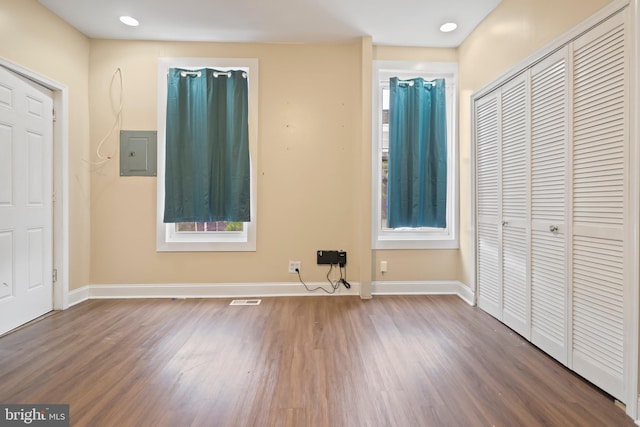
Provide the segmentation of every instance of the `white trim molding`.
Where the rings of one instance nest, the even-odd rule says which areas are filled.
[[[329,294],[319,290],[312,292],[307,291],[301,283],[295,282],[287,283],[194,283],[172,284],[115,284],[89,285],[69,292],[69,306],[75,305],[84,301],[94,299],[133,299],[156,298],[221,298],[254,297],[305,296],[325,296]],[[372,282],[373,295],[456,295],[472,306],[474,295],[470,287],[458,281],[411,281],[389,282]],[[357,282],[351,282],[351,289],[346,289],[341,285],[332,296],[360,296],[361,283]],[[326,290],[330,289],[328,282],[311,282],[306,285],[310,290],[322,285]]]
[[[68,294],[68,303],[66,308],[69,308],[75,305],[90,299],[90,293],[89,286],[85,286],[78,289],[70,291]]]
[[[640,0],[633,0],[631,4],[632,8],[632,17],[630,25],[630,41],[632,46],[630,87],[631,93],[631,107],[630,137],[631,157],[630,161],[632,174],[631,183],[630,201],[632,210],[631,219],[635,225],[640,224],[640,198],[638,193],[640,182],[640,120],[637,116],[640,112],[640,42],[638,42],[640,34]],[[631,416],[636,420],[636,424],[640,426],[640,293],[640,266],[637,258],[630,260],[634,266],[631,280],[633,284],[631,295],[631,319],[627,338],[629,342],[629,370],[632,380],[629,385],[629,395],[637,397],[637,399],[632,399],[627,406],[627,414]],[[633,238],[633,254],[640,254],[640,232],[636,228]]]
[[[385,60],[373,60],[372,92],[372,180],[372,204],[371,243],[373,249],[459,249],[459,243],[459,166],[458,157],[459,145],[457,132],[458,126],[458,64],[453,62],[391,61]],[[382,88],[388,85],[389,79],[392,75],[408,79],[421,76],[426,79],[446,78],[447,130],[448,139],[447,204],[447,227],[443,229],[429,228],[387,229],[383,227],[381,216],[382,192],[382,157],[383,147],[382,122],[383,101]]]
[[[200,283],[166,284],[135,284],[89,285],[70,292],[70,300],[72,305],[91,299],[132,299],[155,298],[220,298],[253,297],[302,296],[324,296],[328,294],[319,290],[312,292],[307,291],[301,283],[295,282],[291,283]],[[340,285],[332,296],[360,296],[360,284],[356,282],[350,282],[351,288],[347,289]],[[321,286],[330,291],[330,286],[328,282],[307,282],[308,289],[312,289]]]
[[[474,305],[474,292],[470,287],[459,281],[377,281],[372,283],[372,295],[456,295],[466,302],[470,305]]]

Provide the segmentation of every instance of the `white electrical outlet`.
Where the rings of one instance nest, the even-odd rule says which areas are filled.
[[[387,272],[387,270],[388,266],[387,261],[381,261],[380,264],[380,272],[383,273]]]
[[[301,268],[301,262],[299,261],[289,261],[289,267],[288,272],[291,273],[296,273],[296,268],[299,272]]]

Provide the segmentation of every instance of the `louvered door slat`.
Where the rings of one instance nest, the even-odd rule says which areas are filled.
[[[479,223],[478,230],[478,304],[481,308],[497,318],[501,318],[501,314],[500,301],[501,297],[499,259],[498,224],[493,224]]]
[[[624,387],[624,235],[625,211],[627,207],[625,197],[628,149],[627,137],[626,94],[628,90],[625,54],[626,50],[623,18],[619,15],[576,41],[574,53],[574,70],[573,179],[573,209],[572,274],[573,278],[572,297],[572,353],[573,369],[617,398],[622,398]]]
[[[502,319],[501,296],[501,279],[499,255],[499,239],[498,228],[500,199],[499,188],[499,159],[498,152],[499,142],[498,93],[493,93],[480,100],[475,104],[476,144],[476,195],[477,217],[477,252],[478,306],[498,319]]]
[[[532,305],[532,342],[563,363],[567,361],[566,340],[566,296],[565,235],[535,230],[532,233]]]
[[[623,278],[622,269],[623,250],[621,241],[575,237],[574,242],[574,290],[573,294],[574,304],[573,326],[574,330],[574,355],[614,374],[622,375],[623,369],[623,359],[622,359],[624,320],[621,308],[623,301],[623,291],[620,285]],[[618,255],[606,257],[601,256],[604,246],[608,251]],[[594,357],[594,352],[599,354],[603,357]]]
[[[528,276],[527,259],[528,255],[527,222],[529,192],[528,187],[528,152],[527,147],[529,139],[528,113],[528,88],[526,75],[522,75],[505,86],[502,90],[501,115],[502,205],[502,219],[504,223],[502,230],[502,314],[504,323],[526,338],[530,337],[529,318],[529,305],[530,301],[527,276]]]
[[[532,68],[531,73],[531,209],[532,230],[531,241],[531,341],[559,361],[566,364],[568,358],[567,345],[567,310],[566,257],[565,253],[566,237],[563,232],[550,232],[550,227],[554,226],[564,231],[567,190],[566,185],[566,160],[568,132],[568,86],[567,49],[563,49]]]
[[[502,99],[502,209],[502,216],[504,220],[509,221],[516,219],[524,220],[526,216],[527,182],[527,154],[526,147],[528,130],[526,124],[527,105],[525,101],[526,89],[524,80],[520,79],[517,84],[503,90]]]
[[[527,287],[527,271],[526,267],[527,253],[527,243],[524,228],[520,227],[507,226],[502,229],[503,277],[503,322],[509,326],[521,335],[528,338],[530,334],[528,326],[529,312],[529,295]]]

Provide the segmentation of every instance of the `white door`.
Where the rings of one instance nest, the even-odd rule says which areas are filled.
[[[12,329],[52,310],[52,150],[53,118],[52,95],[50,91],[0,66],[0,334]]]
[[[530,338],[530,296],[528,255],[529,243],[529,185],[528,181],[529,135],[529,93],[527,73],[516,77],[501,88],[501,183],[502,207],[501,212],[502,246],[502,321],[525,338]]]
[[[563,364],[568,365],[567,335],[568,295],[566,258],[567,234],[567,199],[569,195],[567,155],[569,128],[569,91],[568,48],[565,47],[531,68],[531,278],[531,341]]]
[[[475,130],[476,144],[475,149],[476,171],[476,201],[477,229],[477,290],[478,306],[496,318],[502,320],[502,275],[499,224],[501,207],[499,174],[500,170],[500,115],[500,91],[498,90],[478,100],[475,106]]]
[[[574,370],[620,400],[624,401],[625,375],[624,362],[625,344],[625,282],[630,268],[625,265],[625,254],[629,249],[633,233],[626,216],[630,210],[627,194],[629,173],[628,98],[629,89],[627,61],[629,45],[625,32],[625,15],[619,14],[576,40],[573,56],[574,68],[573,147],[572,160],[573,164],[572,311],[572,361]]]

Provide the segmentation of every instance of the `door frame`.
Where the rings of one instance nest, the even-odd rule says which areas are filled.
[[[54,310],[63,310],[69,307],[69,213],[68,168],[68,89],[65,85],[15,63],[0,56],[0,65],[17,74],[27,78],[52,91],[53,103],[55,114],[55,122],[53,128],[53,174],[52,179],[54,199],[52,206],[52,230],[53,234],[52,257],[52,263],[53,269],[57,270],[57,280],[52,283],[52,301]]]

